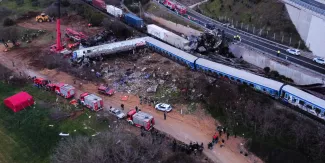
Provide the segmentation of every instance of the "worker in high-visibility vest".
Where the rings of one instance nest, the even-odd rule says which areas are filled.
[[[238,34],[237,37],[238,41],[241,41],[241,38]]]
[[[279,49],[277,52],[277,56],[279,57],[280,53]]]

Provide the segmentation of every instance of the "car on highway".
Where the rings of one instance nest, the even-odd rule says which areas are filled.
[[[115,108],[110,108],[109,110],[109,114],[110,113],[119,119],[122,119],[127,115],[120,110]]]
[[[205,24],[205,27],[211,30],[212,30],[216,29],[216,25],[212,23],[209,23]]]
[[[285,51],[293,55],[300,55],[300,50],[296,49],[288,49]]]
[[[163,111],[170,112],[172,109],[171,105],[164,103],[158,103],[155,107],[156,111],[157,110]]]
[[[319,64],[325,65],[325,59],[318,57],[317,57],[313,59],[313,61]]]

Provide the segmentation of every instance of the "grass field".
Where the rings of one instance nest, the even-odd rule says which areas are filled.
[[[19,5],[18,6],[15,0],[2,0],[4,1],[0,2],[1,6],[5,7],[18,13],[24,13],[30,11],[41,11],[41,8],[38,6],[32,6],[32,4],[30,0],[25,0],[24,3],[25,4]]]
[[[33,96],[36,102],[35,106],[26,109],[17,113],[13,113],[10,109],[6,108],[3,103],[0,106],[0,162],[3,163],[11,163],[15,162],[19,163],[36,162],[49,162],[49,157],[52,151],[61,138],[58,134],[61,132],[64,133],[70,133],[71,136],[78,135],[92,135],[99,131],[105,130],[107,124],[97,122],[95,114],[87,111],[83,114],[75,119],[68,119],[58,122],[50,119],[49,116],[55,105],[53,107],[57,97],[50,92],[40,90],[29,85],[22,87],[16,87],[0,82],[0,101],[22,90],[26,91]],[[58,106],[63,107],[67,105],[61,103],[66,100],[60,98],[61,104]],[[48,126],[53,124],[53,127]]]
[[[201,12],[205,15],[217,20],[220,18],[225,17],[229,22],[234,24],[237,28],[241,28],[241,22],[245,30],[249,23],[249,28],[252,33],[253,27],[254,25],[256,34],[262,28],[264,32],[263,35],[267,35],[266,31],[268,31],[268,37],[272,38],[275,32],[277,41],[289,44],[289,39],[291,35],[292,41],[291,45],[296,45],[301,39],[298,33],[290,19],[288,15],[285,7],[283,3],[279,1],[273,0],[261,0],[258,2],[253,2],[250,0],[212,0],[199,6]],[[300,48],[306,48],[301,45]],[[285,38],[282,41],[282,36]]]

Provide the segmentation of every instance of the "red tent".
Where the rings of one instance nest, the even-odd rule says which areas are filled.
[[[24,109],[25,108],[34,104],[34,100],[33,97],[26,92],[20,92],[12,96],[7,98],[4,100],[4,104],[15,112],[17,112]]]

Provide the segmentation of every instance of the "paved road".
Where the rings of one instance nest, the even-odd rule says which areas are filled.
[[[267,53],[269,53],[275,55],[278,49],[281,52],[280,57],[285,59],[287,55],[288,60],[292,62],[307,68],[311,69],[320,73],[325,74],[325,67],[314,62],[309,58],[308,58],[301,56],[294,56],[289,53],[286,52],[287,46],[276,43],[272,41],[261,38],[233,28],[224,26],[222,24],[212,20],[204,16],[202,16],[193,11],[188,11],[188,15],[197,19],[204,23],[214,23],[217,27],[218,28],[225,31],[226,35],[231,38],[235,35],[240,35],[242,40],[242,43],[249,45]]]
[[[275,55],[278,50],[281,52],[280,57],[288,60],[294,63],[299,65],[310,69],[325,75],[325,66],[320,65],[312,61],[312,59],[302,56],[294,56],[286,52],[286,51],[289,47],[257,36],[234,28],[224,26],[223,24],[189,9],[187,13],[188,15],[189,16],[198,20],[200,20],[197,23],[202,26],[204,26],[204,24],[211,23],[215,24],[219,29],[224,30],[227,37],[231,38],[235,35],[240,35],[243,43],[256,48],[267,53]],[[175,14],[175,13],[169,10],[171,12]]]

